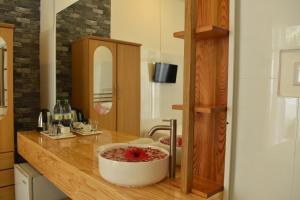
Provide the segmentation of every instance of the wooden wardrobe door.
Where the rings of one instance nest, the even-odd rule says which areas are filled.
[[[116,63],[116,44],[112,42],[108,42],[104,41],[90,39],[89,42],[89,96],[89,108],[90,118],[93,119],[97,119],[99,123],[99,128],[104,129],[115,131],[116,129],[116,112],[117,108],[116,97]],[[97,48],[103,46],[101,47],[106,47],[111,51],[112,55],[113,68],[112,71],[113,76],[112,79],[113,83],[112,92],[112,107],[108,114],[102,115],[99,114],[95,111],[94,106],[93,100],[94,88],[94,54]]]
[[[13,121],[13,29],[11,28],[1,28],[0,26],[0,37],[1,37],[5,40],[7,47],[7,74],[8,106],[7,113],[3,119],[0,119],[0,153],[14,151],[14,141],[13,136],[14,138]]]
[[[119,44],[117,46],[117,96],[117,131],[139,136],[140,134],[140,61],[140,47],[131,45]]]

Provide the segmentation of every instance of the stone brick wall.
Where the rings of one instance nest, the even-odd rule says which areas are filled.
[[[57,14],[57,26],[56,47],[57,81],[57,98],[61,99],[66,98],[70,98],[71,94],[71,86],[72,82],[71,77],[71,44],[74,40],[83,36],[89,35],[93,35],[105,37],[110,37],[110,10],[111,4],[110,0],[79,0],[79,1]]]
[[[14,120],[15,132],[22,130],[31,130],[36,128],[40,102],[40,80],[39,73],[40,75],[39,60],[39,44],[40,22],[40,0],[0,0],[0,22],[15,24],[14,41],[14,116]]]

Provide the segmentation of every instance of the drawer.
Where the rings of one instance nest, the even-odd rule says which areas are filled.
[[[14,184],[14,170],[12,169],[7,169],[9,170],[4,170],[0,171],[0,187],[2,187],[12,185]]]
[[[4,187],[0,188],[0,200],[14,200],[14,186],[7,186],[9,187]]]
[[[8,152],[10,153],[0,153],[0,170],[8,169],[13,168],[14,162],[14,153],[12,152]]]

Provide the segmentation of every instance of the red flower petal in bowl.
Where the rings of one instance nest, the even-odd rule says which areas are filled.
[[[147,160],[149,157],[145,150],[141,148],[135,147],[130,147],[124,151],[126,160],[131,161],[140,161]]]

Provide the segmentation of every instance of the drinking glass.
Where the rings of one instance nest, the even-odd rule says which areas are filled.
[[[89,119],[89,124],[91,125],[91,129],[93,129],[90,131],[97,131],[98,121],[97,120]]]

